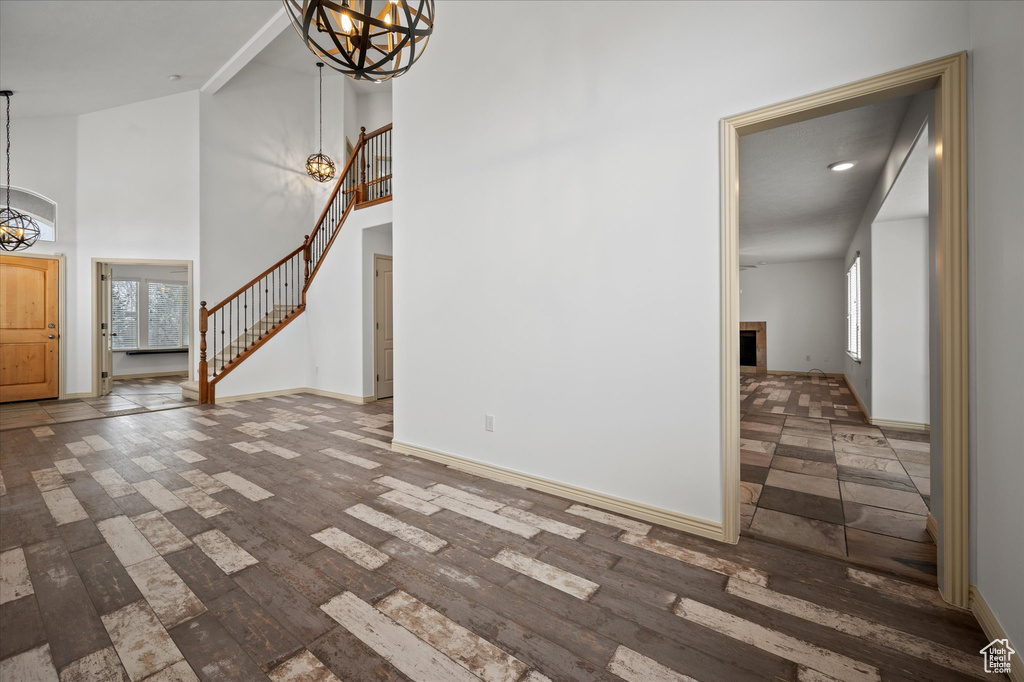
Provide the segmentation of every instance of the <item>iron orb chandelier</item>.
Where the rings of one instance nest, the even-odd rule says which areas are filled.
[[[434,18],[434,0],[283,0],[293,26],[311,51],[331,67],[355,79],[381,82],[401,75],[408,71],[421,55],[433,30]]]
[[[10,171],[11,147],[11,120],[10,109],[11,99],[14,93],[8,90],[2,90],[0,95],[6,99],[6,123],[5,127],[6,135],[6,203],[0,210],[0,250],[7,251],[16,251],[29,248],[36,242],[40,235],[40,228],[37,222],[30,216],[13,208],[11,204],[11,175]]]
[[[4,251],[16,251],[26,249],[33,245],[40,236],[40,228],[34,219],[23,213],[8,206],[0,209],[0,248]]]
[[[323,183],[330,180],[334,177],[336,169],[335,163],[330,157],[320,152],[319,152],[308,157],[305,167],[308,175],[319,182]]]

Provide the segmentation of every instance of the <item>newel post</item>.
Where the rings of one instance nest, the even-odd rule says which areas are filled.
[[[357,192],[356,203],[360,203],[367,200],[366,172],[367,172],[366,162],[365,143],[366,140],[365,127],[361,127],[361,132],[359,138],[359,156],[358,160],[360,173],[360,181]]]
[[[303,245],[303,256],[305,268],[304,273],[304,284],[308,282],[310,274],[311,248],[309,235],[305,235]]]
[[[201,301],[199,315],[200,352],[199,367],[199,400],[200,404],[209,404],[210,400],[210,391],[208,371],[207,350],[207,344],[206,337],[208,326],[208,314],[206,301]]]

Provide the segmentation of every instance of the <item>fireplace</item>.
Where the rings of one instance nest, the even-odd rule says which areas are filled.
[[[757,363],[757,332],[753,330],[742,330],[740,333],[740,366],[756,367]]]
[[[741,372],[746,373],[767,374],[766,322],[740,322],[740,336],[739,340]]]

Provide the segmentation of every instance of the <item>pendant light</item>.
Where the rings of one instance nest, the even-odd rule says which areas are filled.
[[[422,54],[433,31],[434,19],[434,0],[282,0],[293,26],[311,51],[333,68],[355,79],[381,82],[404,74]]]
[[[322,124],[323,120],[322,109],[322,89],[323,63],[318,61],[317,65],[319,73],[319,144],[318,153],[309,156],[306,162],[306,170],[308,175],[321,183],[329,181],[334,177],[336,168],[333,160],[322,152]]]
[[[10,110],[12,91],[0,91],[0,95],[6,98],[6,169],[7,173],[6,192],[6,203],[0,210],[0,249],[7,251],[15,251],[27,249],[33,245],[40,236],[40,228],[34,219],[12,207],[10,198],[11,192],[11,121]]]

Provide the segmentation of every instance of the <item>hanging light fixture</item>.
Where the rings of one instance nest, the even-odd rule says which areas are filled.
[[[306,162],[306,170],[309,176],[322,183],[330,180],[334,177],[336,168],[333,160],[322,152],[322,80],[323,70],[324,63],[317,63],[319,75],[319,142],[318,153],[309,156]]]
[[[404,74],[421,55],[433,30],[434,18],[434,0],[283,0],[293,25],[310,50],[334,69],[358,80],[384,81]]]
[[[10,104],[13,91],[0,91],[0,95],[6,98],[6,169],[7,173],[6,192],[6,203],[0,210],[0,249],[7,251],[16,251],[26,249],[32,246],[40,236],[40,227],[33,218],[11,207],[11,174],[10,170],[11,162],[11,127]]]

